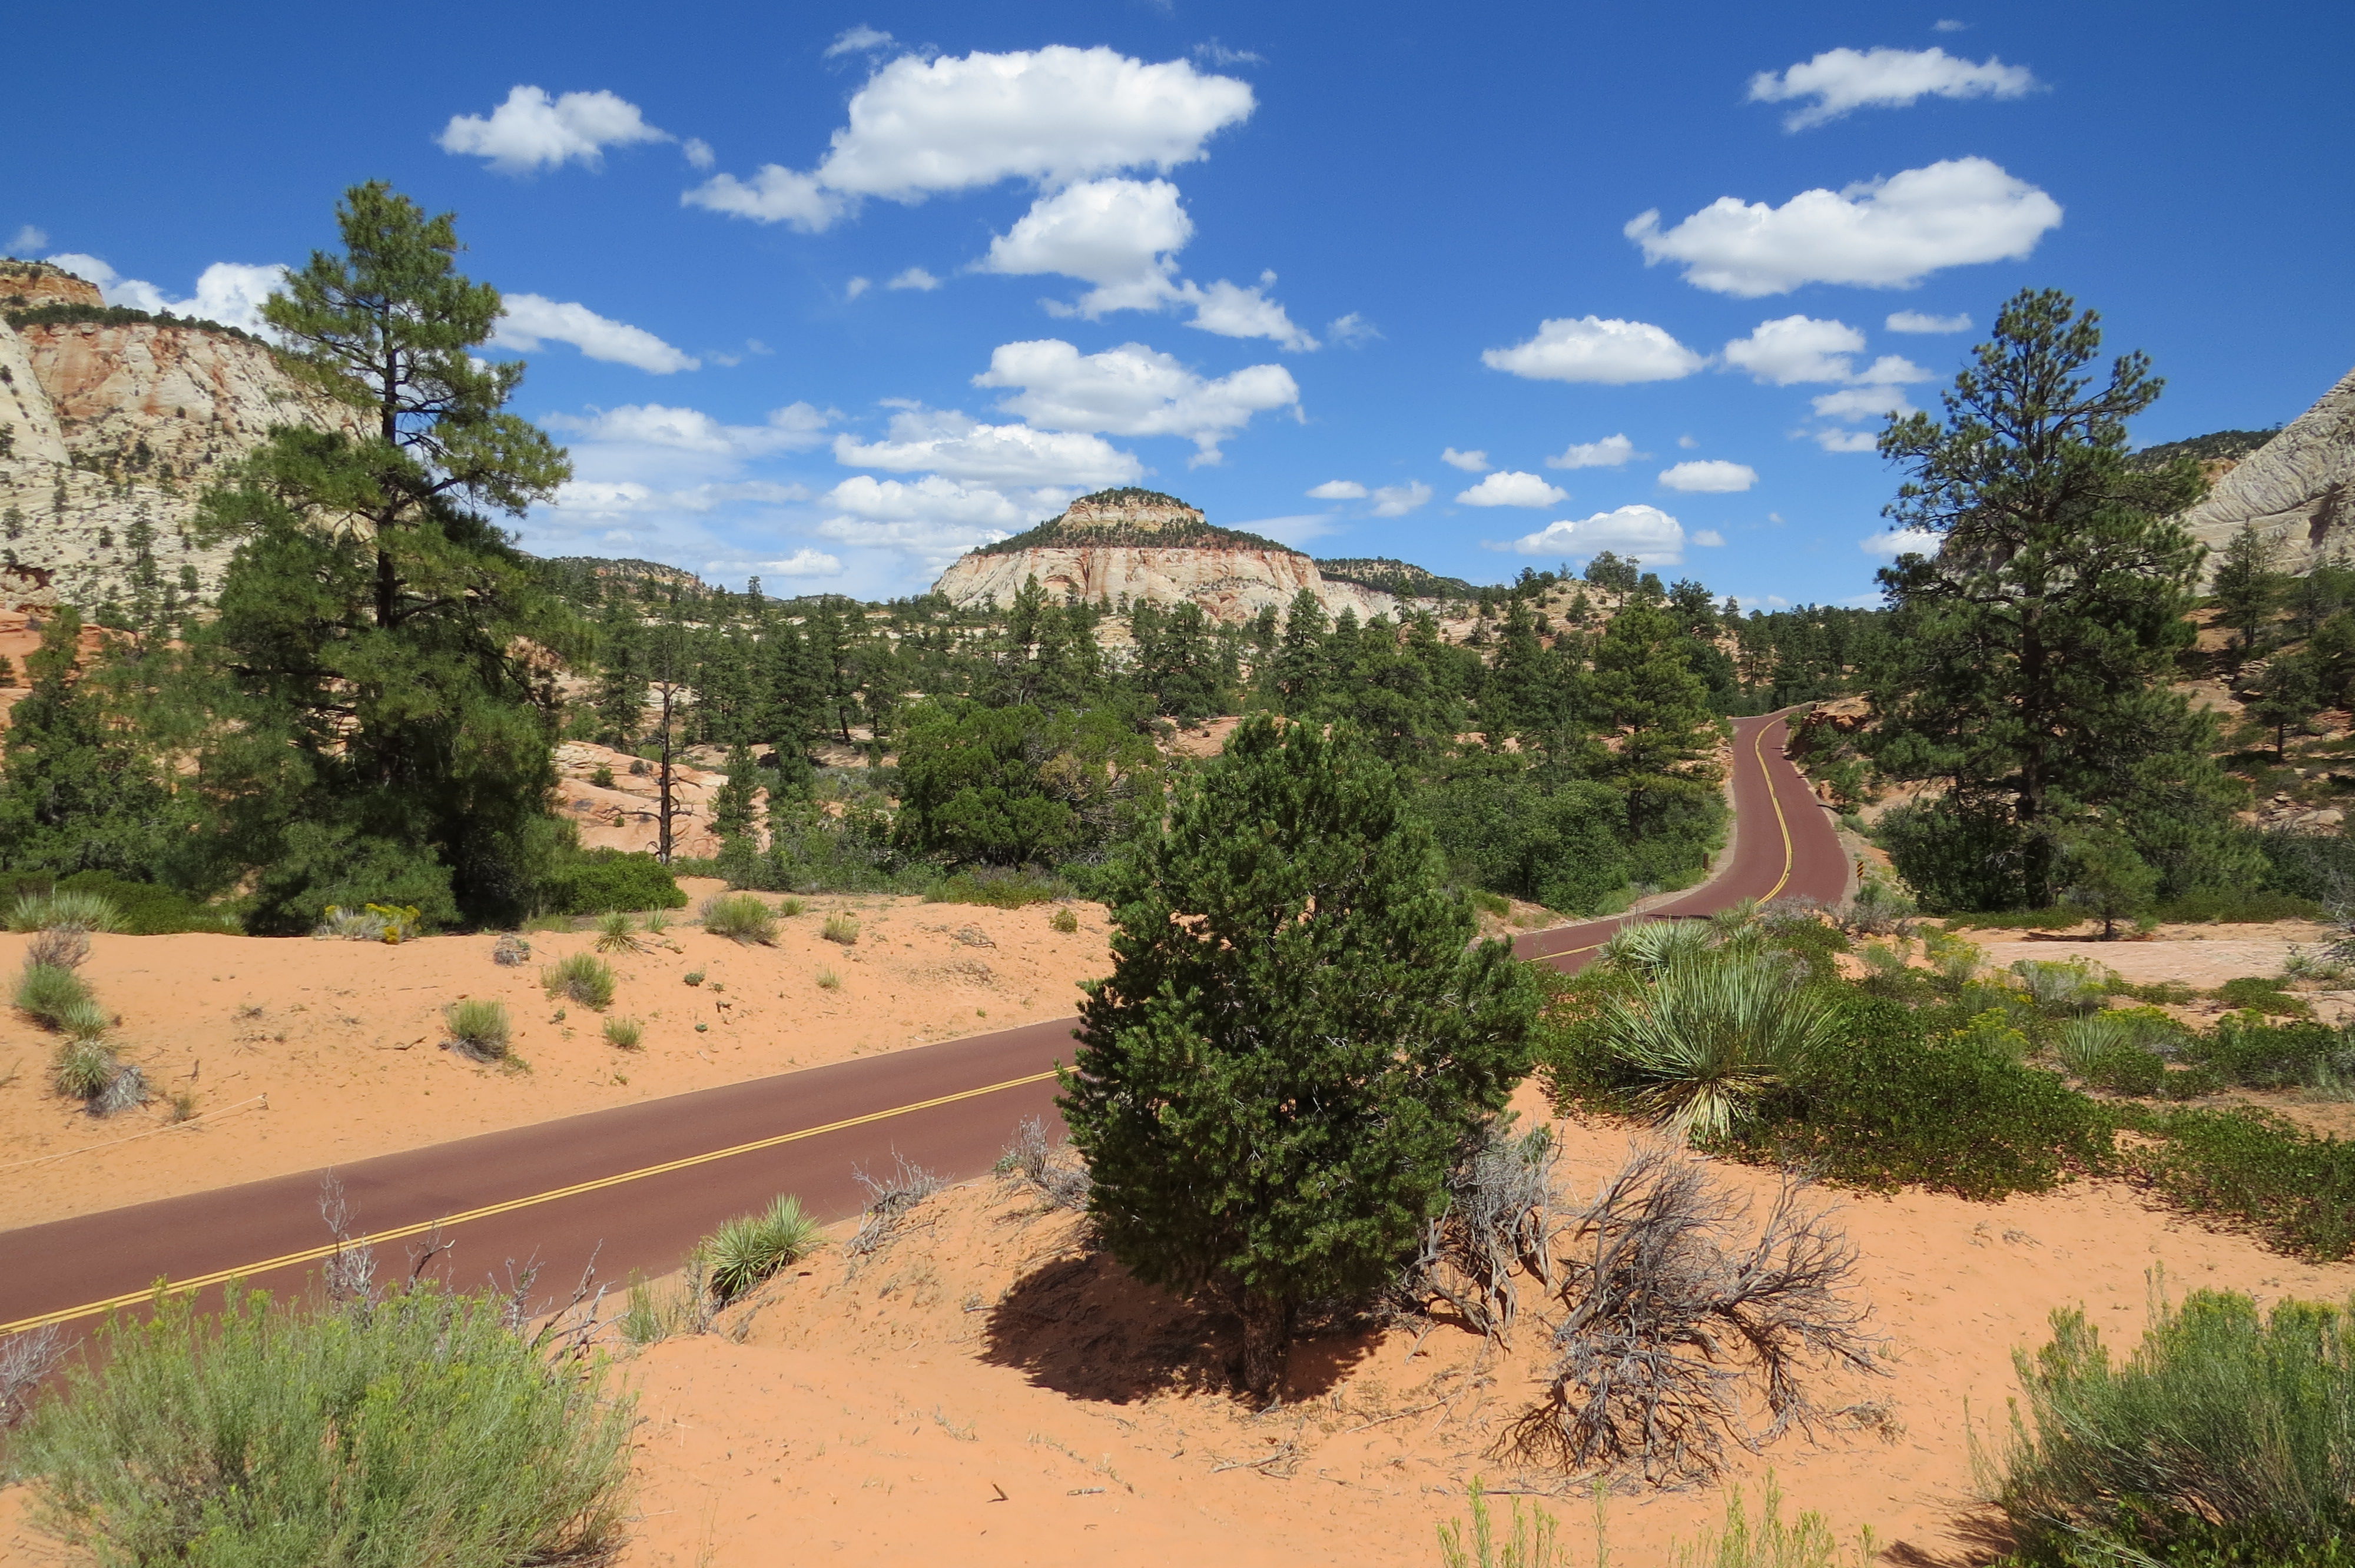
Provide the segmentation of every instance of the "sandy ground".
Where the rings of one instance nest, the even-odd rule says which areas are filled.
[[[202,935],[95,938],[82,971],[103,1005],[119,1013],[123,1055],[144,1068],[159,1097],[145,1110],[97,1121],[48,1090],[47,1069],[56,1039],[14,1012],[0,1012],[0,1229],[407,1149],[815,1065],[1071,1014],[1082,1001],[1075,983],[1109,967],[1103,910],[1077,904],[1078,932],[1055,933],[1050,906],[1007,910],[881,897],[818,896],[782,925],[775,947],[741,946],[686,923],[715,883],[694,883],[692,906],[644,952],[606,954],[619,980],[610,1016],[643,1022],[643,1046],[626,1053],[604,1044],[599,1014],[548,1000],[539,982],[542,963],[594,947],[594,933],[532,933],[530,960],[514,968],[492,963],[492,935],[428,938],[400,946]],[[464,996],[504,999],[527,1071],[481,1066],[442,1047],[442,1008]],[[862,934],[854,947],[822,940],[819,925],[833,911],[855,913]],[[0,933],[0,973],[15,974],[27,938]],[[197,1119],[174,1127],[171,1094],[192,1095]],[[839,977],[837,990],[819,987],[821,969]]]
[[[1466,1481],[1547,1492],[1580,1564],[1592,1561],[1592,1502],[1581,1488],[1493,1457],[1497,1435],[1536,1394],[1545,1359],[1545,1327],[1529,1321],[1502,1351],[1447,1322],[1421,1340],[1408,1329],[1307,1342],[1295,1351],[1289,1402],[1257,1414],[1215,1386],[1236,1345],[1231,1324],[1140,1287],[1082,1245],[1079,1223],[1007,1181],[954,1189],[917,1211],[895,1242],[864,1260],[833,1247],[708,1334],[636,1351],[626,1370],[643,1402],[637,1460],[639,1520],[624,1562],[640,1568],[772,1562],[785,1531],[806,1559],[996,1564],[1161,1563],[1203,1557],[1231,1565],[1435,1563],[1435,1523],[1462,1516]],[[1826,1193],[1860,1251],[1859,1285],[1889,1351],[1891,1375],[1835,1384],[1829,1403],[1882,1402],[1883,1425],[1785,1441],[1728,1476],[1754,1487],[1770,1465],[1794,1509],[1819,1510],[1845,1537],[1864,1527],[1934,1562],[1962,1561],[1966,1543],[1954,1532],[1971,1491],[1966,1420],[1987,1433],[2013,1389],[2010,1351],[2041,1342],[2051,1308],[2082,1304],[2115,1344],[2139,1335],[2155,1272],[2171,1292],[2218,1286],[2258,1296],[2346,1297],[2355,1266],[2305,1266],[2158,1211],[2116,1184],[2078,1182],[2051,1194],[1987,1205],[1914,1192],[1884,1199]],[[1621,1563],[1652,1563],[1722,1516],[1721,1489],[1623,1494],[1607,1505],[1608,1542]],[[1563,1189],[1584,1195],[1625,1156],[1624,1130],[1564,1123]],[[1774,1190],[1770,1173],[1721,1165],[1721,1176],[1756,1202]]]

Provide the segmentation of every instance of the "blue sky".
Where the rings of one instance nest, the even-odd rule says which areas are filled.
[[[111,298],[238,316],[281,264],[332,241],[331,204],[348,183],[378,176],[459,220],[469,270],[509,295],[508,336],[532,366],[519,405],[573,447],[577,484],[519,527],[534,551],[647,556],[777,591],[914,592],[970,544],[1024,526],[1103,482],[1142,482],[1321,555],[1392,555],[1483,581],[1614,546],[1756,605],[1868,596],[1892,476],[1863,445],[1889,403],[1926,407],[2013,290],[2057,285],[2105,313],[2113,349],[2146,348],[2171,387],[2137,432],[2143,441],[2292,418],[2355,362],[2355,182],[2343,177],[2355,7],[2150,5],[1288,6],[1120,0],[1090,5],[410,6],[399,13],[133,5],[96,41],[78,15],[45,7],[12,25],[13,83],[16,148],[0,176],[0,242],[104,269]]]

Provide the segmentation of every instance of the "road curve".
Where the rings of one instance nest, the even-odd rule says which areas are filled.
[[[378,1247],[379,1276],[408,1272],[407,1257],[434,1243],[452,1244],[430,1266],[458,1284],[506,1283],[510,1265],[538,1259],[542,1289],[568,1290],[592,1257],[602,1280],[675,1269],[696,1236],[785,1191],[826,1221],[858,1213],[866,1200],[854,1170],[881,1171],[901,1153],[952,1181],[987,1171],[1023,1117],[1053,1115],[1054,1065],[1071,1056],[1071,1018],[799,1071],[370,1159],[336,1168],[355,1227]],[[332,1245],[319,1210],[322,1172],[313,1171],[0,1233],[0,1334],[48,1323],[80,1324],[143,1300],[159,1279],[210,1295],[229,1278],[287,1294],[307,1289]],[[1734,721],[1733,788],[1738,829],[1731,860],[1709,884],[1645,914],[1646,918],[1704,914],[1746,898],[1838,897],[1847,885],[1847,859],[1826,814],[1783,754],[1785,719],[1775,716]],[[1574,969],[1630,916],[1530,933],[1515,942],[1518,956]]]

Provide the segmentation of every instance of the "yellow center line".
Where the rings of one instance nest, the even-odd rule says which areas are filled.
[[[469,1210],[428,1221],[366,1234],[344,1245],[358,1248],[409,1238],[448,1226],[454,1226],[787,1144],[1052,1079],[1057,1074],[1050,1070],[732,1146]],[[187,1294],[227,1282],[327,1257],[337,1252],[339,1244],[330,1243],[175,1282],[161,1282],[147,1288],[0,1325],[1,1336],[109,1312],[152,1299],[160,1289],[165,1295]]]

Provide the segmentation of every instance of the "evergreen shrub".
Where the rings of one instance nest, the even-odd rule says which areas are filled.
[[[542,913],[579,916],[601,915],[613,912],[683,908],[688,901],[671,871],[647,853],[594,849],[559,859],[539,890]]]
[[[115,924],[103,928],[136,936],[239,930],[238,920],[227,911],[213,908],[159,884],[129,881],[108,872],[80,872],[58,879],[46,873],[0,874],[0,897],[13,906],[56,892],[89,895],[103,899],[112,908]]]
[[[2155,1137],[2125,1150],[2120,1159],[2128,1173],[2182,1209],[2247,1225],[2283,1251],[2315,1259],[2337,1261],[2355,1251],[2355,1144],[2307,1131],[2285,1118],[2255,1108],[2184,1109],[2140,1116],[2130,1125]]]

